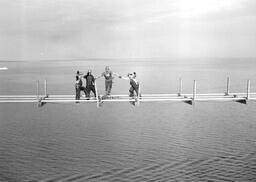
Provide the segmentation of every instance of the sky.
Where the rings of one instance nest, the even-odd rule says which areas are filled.
[[[38,60],[71,59],[110,58],[156,58],[161,57],[166,58],[189,57],[256,57],[256,0],[0,0],[0,60]]]

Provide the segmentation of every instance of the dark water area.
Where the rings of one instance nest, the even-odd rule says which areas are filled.
[[[143,103],[138,107],[134,107],[127,103],[104,103],[103,107],[97,109],[95,104],[47,104],[41,108],[37,108],[36,104],[0,104],[0,181],[45,181],[49,182],[62,181],[202,181],[256,181],[256,102],[251,101],[246,105],[233,102],[220,103],[200,102],[193,106],[183,103]],[[5,72],[0,72],[0,94],[35,94],[36,81],[47,79],[49,94],[74,94],[74,75],[77,69],[86,72],[87,68],[92,68],[95,75],[100,75],[107,63],[113,71],[123,75],[136,70],[139,79],[142,83],[142,93],[176,93],[178,89],[178,78],[183,77],[184,92],[191,93],[193,79],[198,80],[198,92],[204,93],[211,92],[224,92],[226,87],[226,77],[231,76],[231,91],[245,92],[246,86],[246,80],[251,78],[252,92],[256,89],[255,76],[256,61],[209,60],[205,62],[199,60],[187,61],[148,60],[140,61],[129,60],[121,62],[114,60],[103,61],[39,62],[3,63],[10,69]],[[127,93],[129,85],[126,81],[115,78],[113,93]],[[99,92],[104,93],[104,79],[98,81]]]

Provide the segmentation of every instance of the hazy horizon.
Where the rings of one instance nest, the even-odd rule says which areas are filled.
[[[102,0],[22,0],[16,1],[0,0],[0,59],[5,61],[34,60],[105,59],[135,59],[158,58],[235,58],[256,58],[256,1],[252,0],[167,0],[160,1],[154,0],[131,0],[127,1],[113,0],[106,1]]]
[[[49,59],[0,59],[0,62],[42,62],[40,61],[52,62],[57,61],[55,62],[76,61],[74,62],[79,61],[158,61],[156,60],[163,61],[187,61],[185,60],[194,61],[204,61],[202,60],[208,61],[219,60],[233,61],[237,60],[244,61],[249,61],[256,60],[256,57],[129,57],[131,58],[125,57],[127,58],[122,57],[110,58],[112,57],[104,58],[105,57],[100,58],[94,57],[96,58],[67,58],[61,59],[63,58]]]

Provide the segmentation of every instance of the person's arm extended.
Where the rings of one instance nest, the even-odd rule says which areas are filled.
[[[100,78],[104,76],[104,74],[103,72],[100,76],[96,77],[95,76],[95,80]]]
[[[112,74],[118,77],[120,76],[118,73],[112,72]]]
[[[103,76],[101,75],[97,77],[95,77],[95,80],[101,78]]]
[[[81,76],[85,75],[81,72],[77,73],[77,75]]]
[[[117,76],[121,79],[128,80],[130,80],[130,78],[126,76]]]

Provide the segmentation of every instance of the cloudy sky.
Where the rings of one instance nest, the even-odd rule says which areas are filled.
[[[0,60],[28,60],[61,59],[104,58],[132,58],[169,57],[256,57],[256,0],[0,0]]]

